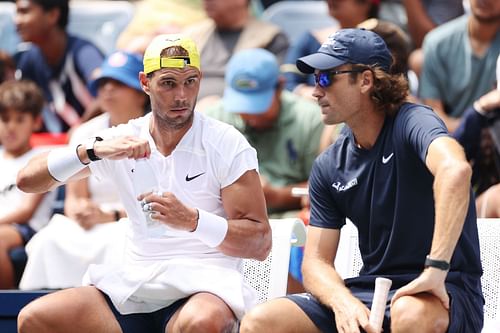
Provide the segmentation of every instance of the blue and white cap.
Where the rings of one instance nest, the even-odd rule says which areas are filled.
[[[224,91],[223,101],[225,110],[233,113],[258,114],[266,112],[269,108],[272,102],[277,86],[280,74],[279,70],[279,66],[275,56],[269,51],[262,49],[247,49],[235,53],[228,63],[225,77],[226,87]]]

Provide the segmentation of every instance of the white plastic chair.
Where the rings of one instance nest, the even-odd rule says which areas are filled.
[[[358,276],[363,263],[360,254],[358,244],[358,236],[357,229],[351,221],[347,220],[346,223],[341,230],[341,235],[334,265],[339,274],[343,279]]]
[[[500,332],[500,218],[493,219],[479,218],[477,222],[480,244],[481,256],[481,260],[483,267],[483,275],[481,279],[483,293],[485,300],[484,312],[485,318],[485,324],[482,333],[487,333]]]
[[[244,275],[249,284],[257,290],[260,303],[276,297],[284,296],[286,293],[288,272],[291,246],[304,246],[306,235],[306,229],[304,224],[300,219],[294,218],[285,218],[283,219],[271,219],[270,222],[272,230],[272,237],[273,243],[271,252],[266,260],[262,261],[247,259],[243,260]]]
[[[483,295],[485,299],[484,314],[485,323],[482,333],[487,333],[500,332],[500,230],[500,219],[489,219],[481,218],[477,221],[481,255],[481,260],[483,268],[483,274],[481,279]],[[349,220],[341,230],[341,238],[335,262],[335,266],[340,275],[345,278],[357,276],[362,265],[358,244],[358,234],[356,228]]]
[[[264,10],[261,18],[266,21],[273,23],[279,26],[282,30],[289,37],[291,44],[307,30],[316,29],[330,26],[334,26],[338,24],[336,20],[329,16],[326,1],[310,1],[280,1],[273,4]]]

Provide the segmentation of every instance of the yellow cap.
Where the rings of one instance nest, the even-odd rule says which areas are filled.
[[[148,74],[161,68],[183,68],[186,66],[191,66],[195,67],[199,70],[201,70],[199,53],[193,40],[185,36],[176,34],[163,34],[155,37],[148,46],[144,54],[143,62],[144,66],[144,72]],[[188,53],[188,57],[160,57],[162,50],[172,46],[179,46],[185,49]]]

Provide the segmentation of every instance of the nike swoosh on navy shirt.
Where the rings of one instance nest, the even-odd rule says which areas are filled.
[[[392,153],[386,157],[384,156],[382,156],[382,163],[384,164],[388,163],[391,158],[393,157],[394,153]]]

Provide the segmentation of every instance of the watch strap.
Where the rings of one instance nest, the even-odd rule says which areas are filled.
[[[95,142],[99,141],[103,141],[103,138],[96,136],[97,137],[90,138],[86,145],[86,150],[88,157],[91,161],[97,161],[102,159],[96,155],[94,149]]]
[[[444,260],[439,260],[433,259],[428,255],[427,254],[425,261],[425,265],[424,263],[425,268],[430,267],[436,268],[441,270],[446,271],[450,269],[450,263]]]

